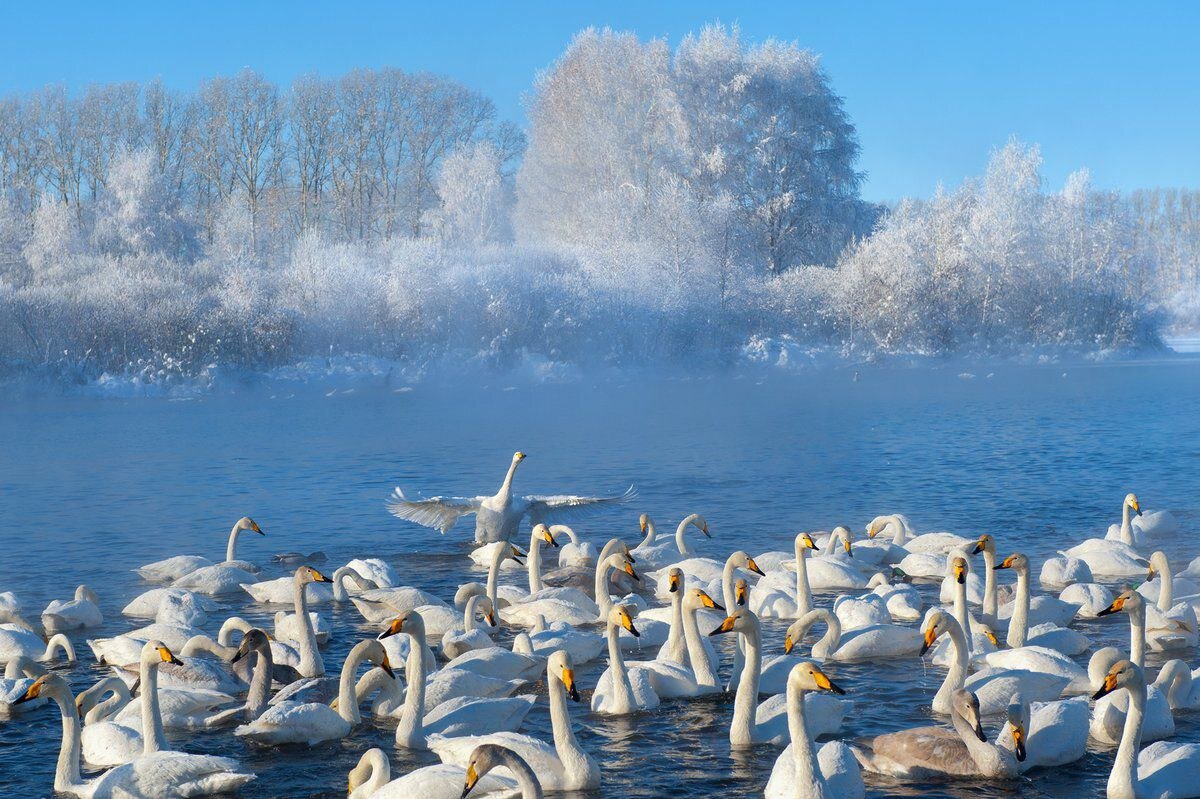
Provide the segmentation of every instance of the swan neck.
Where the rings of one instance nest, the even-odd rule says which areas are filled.
[[[607,582],[609,570],[612,566],[608,563],[609,557],[601,557],[596,566],[594,585],[594,596],[599,609],[598,621],[606,621],[614,603],[609,592]]]
[[[142,702],[141,707],[141,715],[144,744],[143,754],[148,755],[160,751],[168,751],[168,746],[162,720],[158,690],[158,663],[151,661],[148,656],[144,656],[141,663],[140,674]]]
[[[822,796],[825,781],[817,766],[812,742],[807,727],[804,705],[805,691],[789,681],[786,700],[788,725],[794,766],[794,779],[797,799],[803,799],[807,796]]]
[[[966,594],[967,588],[965,579],[962,583],[955,581],[954,614],[956,620],[964,632],[965,639],[964,643],[965,653],[969,656],[972,650],[973,639],[971,623]]]
[[[188,640],[180,651],[180,657],[186,658],[204,652],[224,659],[229,657],[233,654],[231,646],[225,646],[204,635],[195,635]]]
[[[80,774],[81,748],[81,731],[77,710],[69,690],[64,691],[60,689],[54,692],[53,697],[59,708],[62,724],[62,742],[56,766],[54,785],[55,792],[72,793],[83,784]]]
[[[688,527],[696,517],[692,515],[683,519],[679,524],[676,531],[675,536],[677,547],[681,555],[685,558],[692,557],[694,553],[686,539],[686,532]]]
[[[981,775],[987,777],[994,777],[1015,772],[1015,757],[1007,751],[988,741],[980,741],[971,725],[955,711],[951,711],[951,721]]]
[[[982,611],[985,617],[990,620],[994,620],[997,616],[998,610],[998,602],[996,578],[995,572],[996,558],[995,553],[989,549],[984,549],[982,554],[985,568],[985,584]]]
[[[677,663],[683,665],[685,658],[683,651],[686,647],[685,634],[683,622],[683,594],[686,589],[682,581],[679,587],[671,596],[671,618],[668,636],[666,641],[661,648],[658,659]]]
[[[465,633],[469,633],[476,630],[476,616],[480,599],[479,595],[472,595],[467,601],[464,609],[463,628]]]
[[[308,611],[308,602],[304,583],[299,572],[294,579],[294,608],[298,630],[298,640],[300,660],[299,671],[303,677],[320,677],[325,675],[324,663],[317,647],[316,637]]]
[[[732,613],[737,606],[734,591],[734,573],[737,567],[732,555],[727,559],[722,572],[722,596],[723,602],[728,612]]]
[[[1129,614],[1131,630],[1130,661],[1140,668],[1144,668],[1145,664],[1146,636],[1146,625],[1144,608],[1140,604],[1129,608]]]
[[[1134,540],[1132,532],[1132,525],[1130,512],[1131,508],[1129,504],[1125,502],[1122,509],[1122,521],[1120,531],[1120,540],[1124,543],[1130,546],[1134,546]]]
[[[1128,688],[1130,699],[1121,738],[1109,778],[1107,794],[1111,797],[1134,797],[1137,780],[1136,768],[1138,752],[1140,745],[1146,702],[1146,686],[1141,680]]]
[[[231,562],[236,560],[236,548],[238,539],[240,532],[240,525],[235,523],[230,533],[227,544],[226,555],[225,562]]]
[[[246,702],[246,718],[248,723],[256,719],[268,706],[272,681],[273,658],[269,645],[256,650],[256,657]]]
[[[531,538],[527,558],[527,569],[530,595],[542,590],[543,586],[542,579],[542,542],[536,533]]]
[[[560,677],[548,668],[549,702],[553,737],[556,751],[565,765],[569,759],[585,759],[584,755],[580,749],[572,728],[565,688]]]
[[[224,647],[228,647],[232,646],[232,637],[234,632],[246,632],[252,629],[252,625],[246,620],[237,616],[233,616],[223,622],[218,632],[217,639],[217,643]]]
[[[1017,572],[1016,593],[1013,611],[1006,640],[1011,649],[1025,646],[1028,635],[1028,613],[1031,600],[1028,569],[1022,569]]]
[[[751,628],[743,637],[746,651],[746,663],[741,674],[735,698],[735,708],[731,731],[731,743],[736,746],[755,743],[756,735],[755,712],[757,708],[762,662],[760,643],[760,628],[756,618],[749,616],[752,621]]]
[[[505,477],[497,495],[499,498],[504,499],[511,497],[512,485],[516,469],[520,461],[514,459],[511,463],[506,473]]]
[[[501,764],[509,770],[516,780],[521,799],[543,799],[543,791],[532,769],[526,761],[509,750],[504,750],[499,759]]]
[[[401,717],[396,734],[397,743],[410,748],[423,748],[425,743],[423,728],[423,720],[425,709],[426,678],[424,657],[426,645],[424,628],[410,632],[410,649],[406,663],[405,676],[407,684],[407,689]]]
[[[489,567],[486,589],[486,594],[493,604],[493,608],[498,611],[499,607],[497,603],[498,582],[499,574],[502,564],[506,557],[507,549],[509,545],[507,541],[501,541],[495,547],[491,563]]]
[[[633,693],[626,664],[625,664],[619,643],[619,631],[616,625],[610,621],[607,626],[606,634],[611,673],[611,680],[614,697],[614,709],[620,712],[627,711],[633,707]]]
[[[71,641],[65,634],[57,633],[50,638],[48,642],[42,658],[43,661],[50,661],[54,659],[58,651],[62,651],[65,657],[68,662],[73,662],[77,659],[74,647]]]
[[[1173,576],[1170,570],[1169,563],[1164,557],[1161,567],[1158,572],[1160,583],[1160,587],[1159,596],[1157,602],[1157,609],[1164,613],[1168,612],[1172,608],[1174,598],[1173,589]]]
[[[797,609],[796,618],[802,617],[812,609],[812,595],[807,570],[808,548],[798,540],[795,546],[796,570],[796,594],[795,598]]]
[[[346,721],[352,725],[358,725],[361,721],[361,715],[355,692],[356,684],[356,670],[365,658],[366,649],[372,644],[371,640],[365,640],[355,645],[348,654],[343,664],[339,680],[338,703],[337,713]]]
[[[687,650],[687,657],[698,685],[714,689],[718,687],[716,671],[703,644],[698,625],[697,608],[687,608],[683,615],[683,627]]]

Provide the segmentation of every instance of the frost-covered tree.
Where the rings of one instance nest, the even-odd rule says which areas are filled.
[[[97,206],[93,235],[103,250],[118,255],[163,255],[186,260],[191,256],[194,245],[189,224],[182,217],[178,196],[158,167],[158,157],[151,149],[140,149],[116,155],[105,179],[103,195]]]
[[[430,222],[444,243],[461,247],[479,247],[508,237],[508,191],[501,173],[501,158],[496,146],[489,142],[478,142],[460,147],[444,160],[437,181],[437,191],[440,203]]]

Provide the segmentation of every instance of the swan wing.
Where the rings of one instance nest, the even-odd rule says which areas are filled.
[[[133,796],[140,797],[159,796],[196,797],[233,792],[255,778],[253,774],[242,771],[236,761],[222,757],[171,752],[156,752],[105,773],[95,784],[93,796],[99,799]]]
[[[445,532],[452,528],[459,517],[477,512],[484,498],[479,497],[473,498],[439,497],[416,499],[409,499],[400,487],[396,487],[386,505],[389,512],[396,517]]]
[[[416,796],[422,799],[458,799],[462,795],[465,778],[465,767],[442,763],[417,769],[383,786],[371,794],[372,799],[411,799]],[[481,778],[472,794],[484,797],[515,797],[520,796],[515,787],[515,781],[490,772]]]
[[[631,501],[637,497],[636,488],[631,485],[623,494],[600,497],[592,497],[572,495],[526,495],[525,500],[528,504],[528,512],[533,522],[552,523],[571,516],[579,512],[588,511],[601,506],[619,504]]]
[[[531,694],[516,697],[480,699],[471,697],[461,697],[439,705],[427,714],[423,720],[423,725],[427,734],[437,734],[453,737],[469,735],[484,735],[519,728],[536,700]]]
[[[1181,798],[1194,795],[1200,780],[1200,744],[1182,744],[1159,741],[1142,749],[1138,756],[1138,793],[1163,799]]]

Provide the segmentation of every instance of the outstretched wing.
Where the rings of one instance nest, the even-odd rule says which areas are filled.
[[[477,512],[480,508],[481,498],[436,497],[411,500],[406,497],[401,488],[396,487],[390,499],[386,504],[388,511],[395,516],[427,527],[439,529],[443,534],[452,527],[460,516]]]
[[[619,504],[634,500],[637,496],[636,488],[631,485],[627,491],[620,495],[601,497],[589,497],[572,495],[528,496],[524,498],[528,505],[528,513],[533,523],[552,523],[602,506]]]

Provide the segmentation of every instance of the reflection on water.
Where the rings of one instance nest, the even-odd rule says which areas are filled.
[[[391,519],[381,506],[393,484],[432,493],[465,494],[494,491],[515,448],[531,453],[517,477],[519,491],[618,491],[635,481],[641,497],[634,507],[607,511],[576,527],[597,544],[613,534],[637,542],[636,512],[647,510],[667,529],[689,511],[703,511],[716,538],[697,544],[706,555],[790,549],[794,531],[850,523],[857,532],[877,512],[903,511],[918,528],[993,533],[1003,554],[1022,549],[1035,561],[1116,521],[1124,492],[1135,489],[1147,509],[1173,509],[1187,534],[1166,546],[1171,558],[1185,563],[1200,550],[1192,533],[1200,516],[1200,415],[1195,409],[1200,372],[1193,360],[1167,363],[979,370],[973,380],[958,376],[962,369],[897,372],[863,369],[859,383],[841,371],[757,381],[748,379],[643,380],[505,390],[507,386],[426,387],[405,393],[365,389],[349,395],[248,393],[193,401],[6,400],[0,407],[0,590],[14,590],[33,612],[85,581],[99,593],[109,636],[137,625],[118,614],[125,602],[146,587],[130,569],[181,552],[221,557],[229,525],[241,514],[252,514],[269,535],[243,539],[238,556],[266,566],[274,552],[323,550],[333,566],[359,554],[385,556],[408,582],[450,598],[459,581],[478,578],[465,556],[469,524],[444,536]],[[778,752],[770,746],[732,753],[726,736],[734,705],[727,696],[667,702],[655,712],[617,720],[591,715],[587,701],[603,662],[577,670],[584,701],[570,709],[582,744],[602,762],[605,798],[760,794]],[[222,731],[170,735],[180,749],[235,756],[261,776],[246,796],[344,797],[346,774],[369,745],[386,748],[396,774],[437,761],[433,755],[395,750],[391,722],[368,721],[346,740],[313,748],[257,749]],[[915,659],[875,665],[830,665],[830,675],[850,693],[844,736],[850,738],[929,723],[929,703],[945,672]],[[968,797],[1091,797],[1102,793],[1112,752],[1097,749],[1076,765],[1025,777],[1015,784],[900,785],[892,781],[870,780],[873,796]],[[59,742],[58,714],[39,710],[0,724],[0,796],[48,796]],[[332,667],[371,629],[351,606],[324,608],[336,634],[324,658]],[[1128,620],[1117,616],[1080,625],[1096,642],[1128,646]],[[274,609],[227,601],[207,626],[234,612],[269,625]],[[543,698],[527,718],[526,732],[549,738],[549,715]],[[68,674],[77,689],[102,675],[102,669],[87,661]],[[780,652],[784,624],[765,624],[764,652]],[[1177,740],[1200,740],[1195,718],[1182,716]],[[716,640],[727,674],[733,640]],[[520,573],[507,573],[504,581],[523,584]]]

